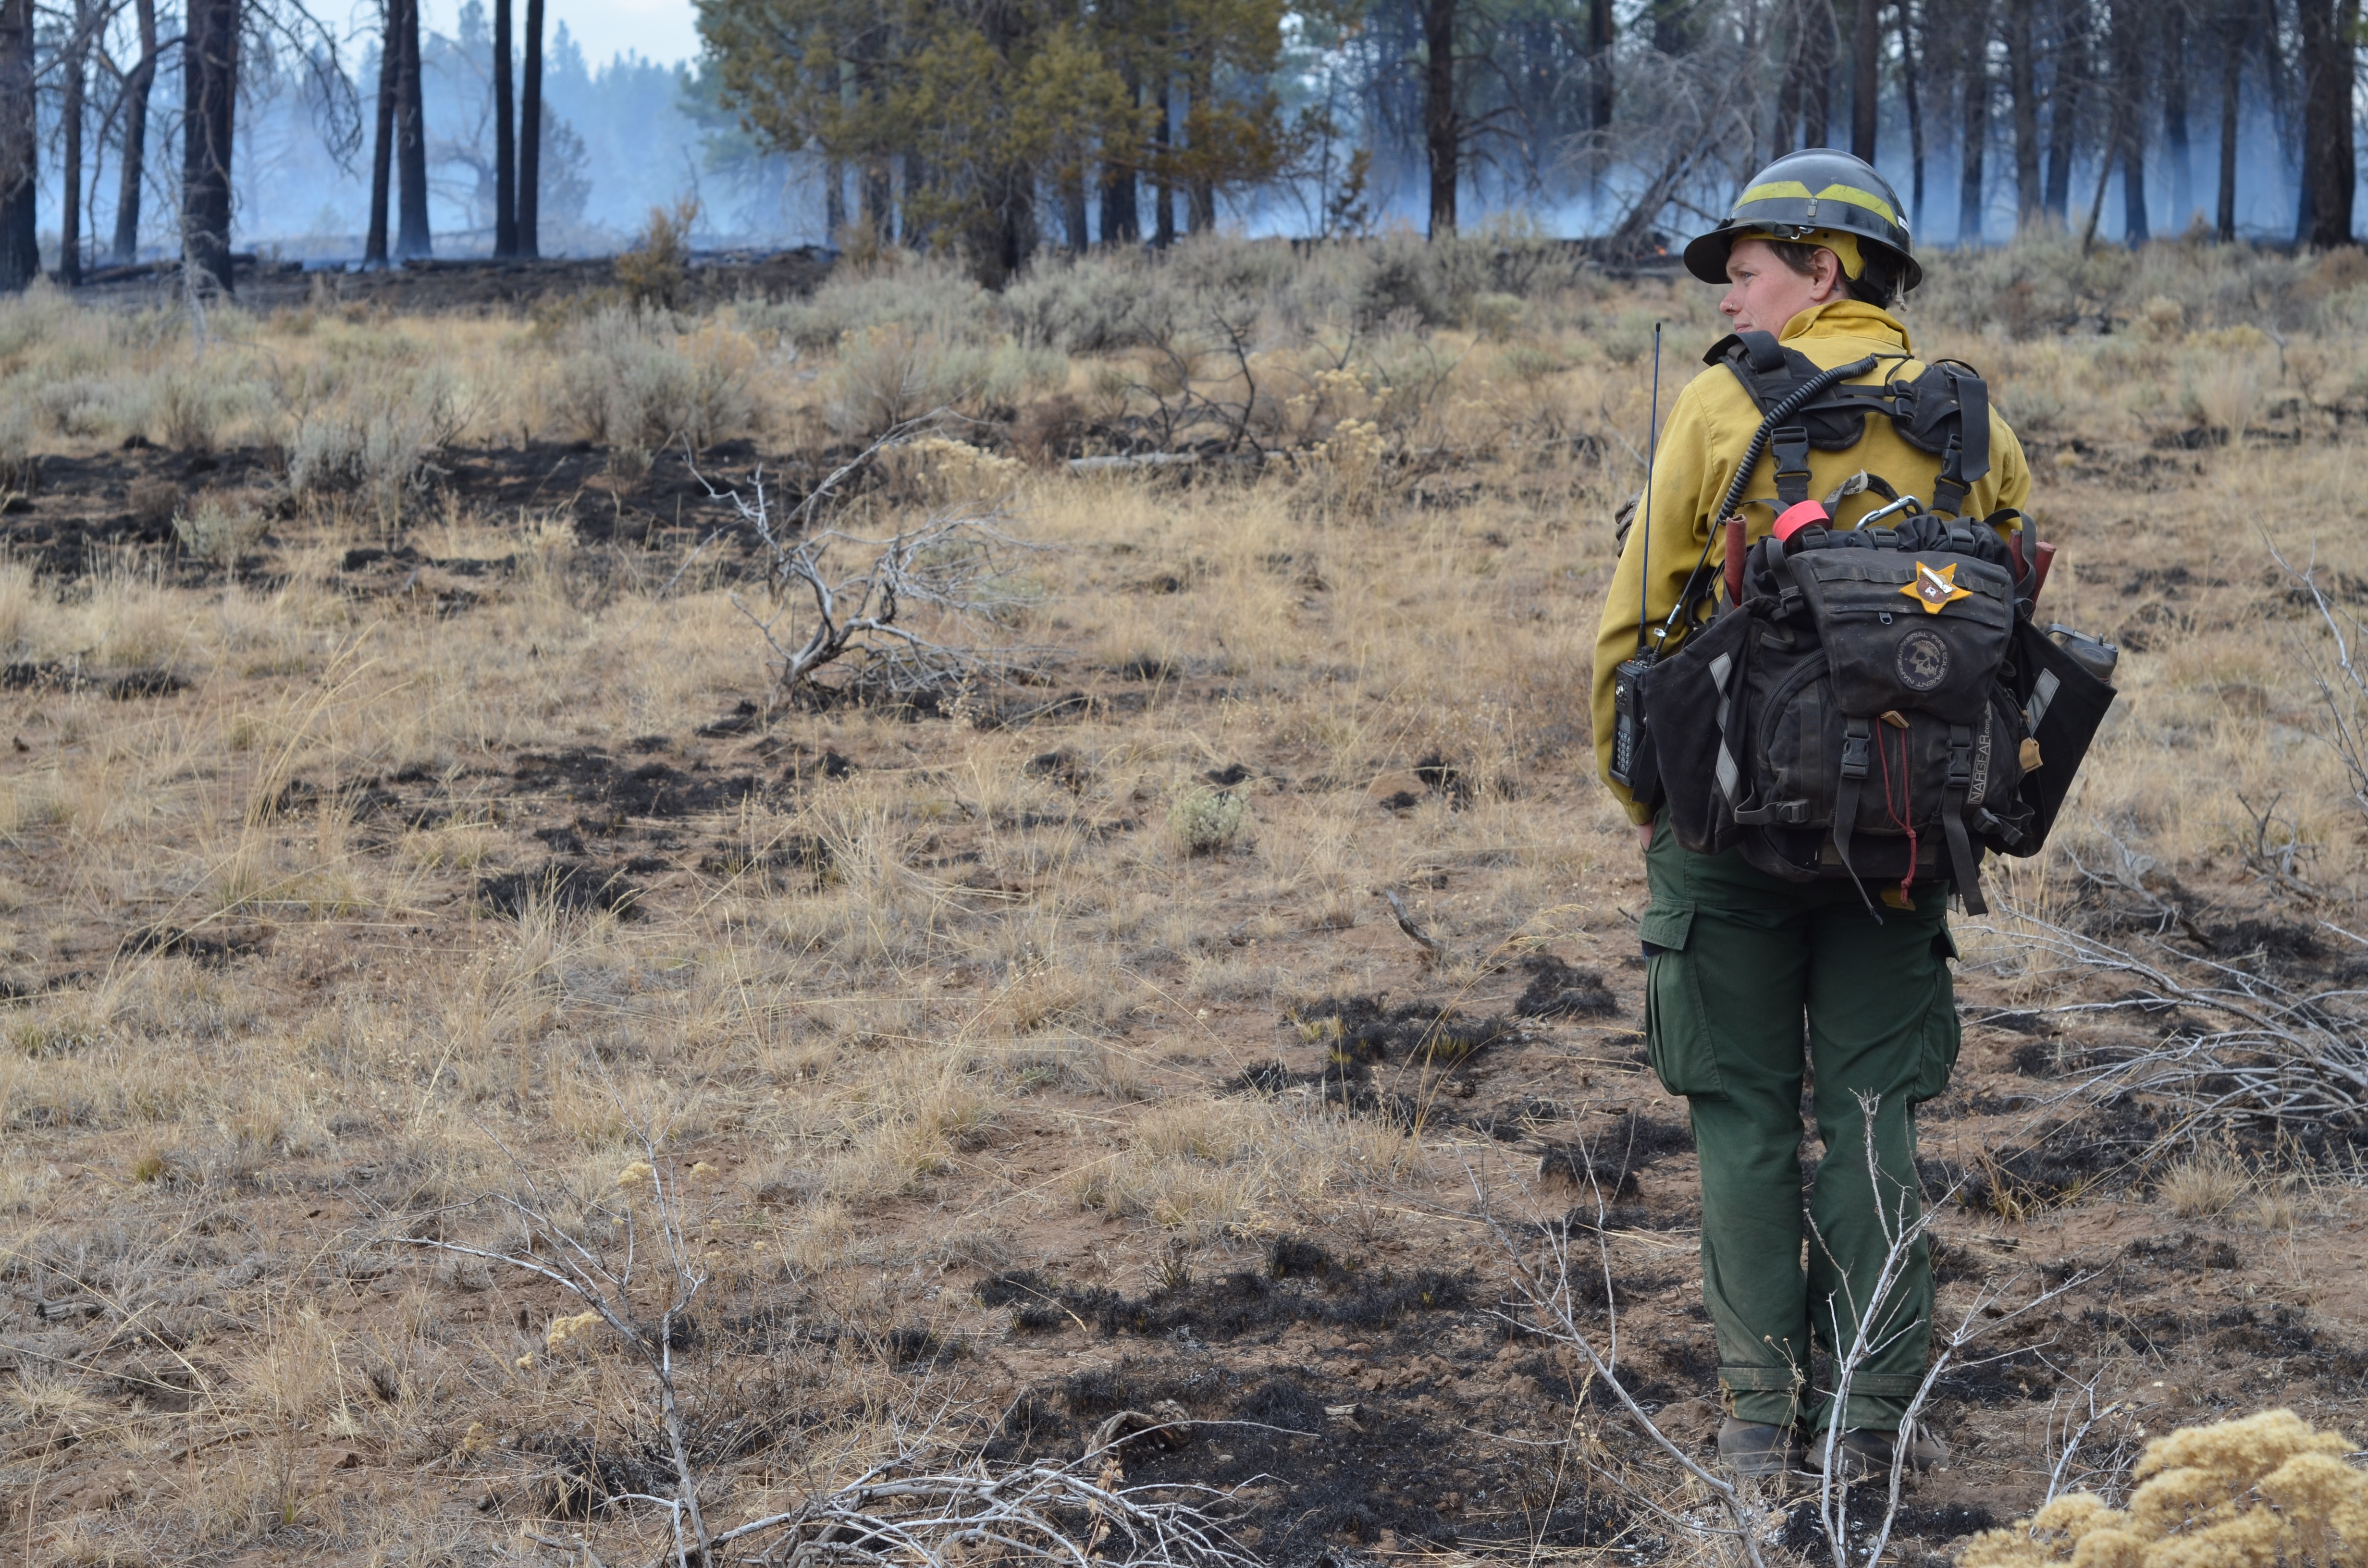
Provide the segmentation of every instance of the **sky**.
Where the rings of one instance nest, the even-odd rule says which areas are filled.
[[[563,20],[595,70],[618,55],[631,52],[668,65],[689,60],[700,51],[695,9],[691,0],[546,0],[547,25],[554,31]],[[450,35],[456,33],[461,0],[424,0],[422,20],[428,28]],[[523,3],[513,7],[521,24],[525,14]]]

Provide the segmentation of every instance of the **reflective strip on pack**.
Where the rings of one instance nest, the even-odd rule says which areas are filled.
[[[1715,715],[1720,733],[1720,743],[1714,767],[1715,777],[1722,792],[1731,806],[1736,802],[1739,782],[1739,767],[1728,745],[1727,702],[1728,680],[1734,667],[1731,655],[1722,653],[1711,661],[1708,670],[1722,698]]]
[[[2026,731],[2035,733],[2061,684],[2060,678],[2055,672],[2043,670],[2036,678],[2032,696],[2026,709]]]

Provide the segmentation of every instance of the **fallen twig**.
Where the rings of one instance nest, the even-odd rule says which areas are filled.
[[[1398,927],[1424,951],[1426,963],[1438,964],[1450,954],[1448,944],[1419,927],[1395,890],[1384,888],[1379,891],[1392,910]]]

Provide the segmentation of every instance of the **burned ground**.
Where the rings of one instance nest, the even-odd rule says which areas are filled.
[[[666,1452],[630,1347],[608,1331],[552,1337],[578,1304],[529,1274],[432,1246],[518,1244],[504,1198],[543,1202],[604,1246],[648,1221],[633,1126],[668,1120],[659,1159],[692,1193],[681,1234],[712,1280],[673,1339],[691,1393],[686,1441],[734,1511],[834,1486],[919,1429],[996,1460],[1075,1460],[1113,1418],[1168,1426],[1118,1449],[1127,1479],[1227,1486],[1242,1540],[1278,1564],[1695,1551],[1654,1507],[1685,1488],[1564,1347],[1529,1330],[1508,1255],[1561,1245],[1591,1328],[1617,1314],[1622,1379],[1678,1441],[1705,1455],[1717,1421],[1691,1133],[1645,1063],[1634,833],[1595,788],[1576,682],[1611,557],[1611,454],[1643,437],[1645,383],[1626,365],[1588,369],[1612,401],[1458,446],[1429,442],[1363,490],[1312,459],[1144,480],[1073,475],[1057,459],[1135,439],[1069,392],[965,427],[983,453],[1036,464],[1012,483],[1049,551],[1023,631],[1065,653],[1042,683],[870,705],[774,692],[743,608],[763,598],[758,542],[709,485],[799,497],[854,448],[811,411],[682,453],[572,440],[527,417],[444,445],[391,524],[356,496],[290,497],[269,448],[64,442],[0,525],[56,635],[10,654],[0,895],[6,1301],[0,1309],[0,1525],[53,1556],[454,1561],[552,1528],[651,1550]],[[2125,982],[2034,965],[2010,911],[2339,1004],[2362,971],[2360,835],[2314,737],[2308,682],[2261,641],[2307,631],[2306,606],[2226,533],[2161,538],[2271,473],[2253,448],[2048,429],[2026,432],[2065,550],[2051,613],[2092,630],[2130,626],[2125,695],[2048,861],[1992,868],[1998,917],[1958,922],[1965,1040],[1955,1082],[1917,1115],[1943,1322],[2062,1287],[1941,1377],[1934,1416],[1959,1459],[1916,1487],[1902,1518],[1911,1562],[2043,1496],[2067,1410],[2108,1405],[2078,1478],[2115,1485],[2149,1434],[2277,1403],[2355,1433],[2368,1408],[2368,1252],[2352,1124],[2227,1120],[2097,1082],[2196,1020],[2115,1007]],[[253,505],[261,528],[232,561],[181,551],[173,517],[205,495]],[[1175,807],[1215,789],[1245,802],[1241,838],[1212,854],[1176,842]],[[2279,483],[2351,460],[2334,415],[2274,452]],[[1508,368],[1494,397],[1526,419],[1545,395]],[[514,322],[497,351],[530,358],[541,327]],[[497,298],[452,273],[453,317]],[[867,517],[926,504],[881,484]],[[1440,948],[1409,942],[1382,892]]]

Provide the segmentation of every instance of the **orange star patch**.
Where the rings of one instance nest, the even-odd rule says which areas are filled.
[[[1938,614],[1949,604],[1958,599],[1972,597],[1972,591],[1956,585],[1953,579],[1958,563],[1952,562],[1944,567],[1937,567],[1919,561],[1916,564],[1916,577],[1899,590],[1904,595],[1917,599],[1928,614]]]

